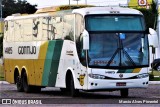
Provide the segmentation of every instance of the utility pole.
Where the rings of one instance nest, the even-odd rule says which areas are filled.
[[[3,19],[2,14],[2,0],[0,0],[0,10],[1,12],[0,13],[1,17],[0,15],[1,21],[0,20],[1,25],[0,23],[1,29],[0,30],[2,31],[0,33],[2,34],[3,33],[2,22],[3,24],[3,20],[2,17]]]
[[[77,1],[77,5],[78,5],[78,1],[81,1],[79,0],[74,0],[72,1]]]
[[[87,0],[85,0],[85,5],[87,5]]]
[[[70,5],[70,0],[69,1],[69,7]]]

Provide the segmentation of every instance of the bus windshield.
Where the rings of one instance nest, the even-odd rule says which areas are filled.
[[[128,16],[126,15],[122,16],[116,15],[118,16],[105,16],[89,15],[91,16],[86,16],[86,27],[88,31],[127,31],[125,30],[130,31],[144,31],[145,29],[143,17],[139,15]]]
[[[148,41],[147,36],[145,36],[144,30],[144,26],[143,22],[139,16],[138,17],[132,16],[98,16],[91,18],[91,16],[88,16],[90,17],[86,19],[86,28],[89,32],[90,40],[90,48],[88,52],[88,63],[89,67],[106,67],[104,68],[121,67],[130,67],[132,68],[148,66],[149,62],[149,56],[148,58],[149,53],[148,46]],[[116,24],[117,21],[121,21],[119,22]]]

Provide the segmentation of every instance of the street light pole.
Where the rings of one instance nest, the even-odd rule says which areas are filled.
[[[78,5],[78,1],[81,1],[79,0],[74,0],[72,1],[77,1],[77,5]]]
[[[1,21],[2,19],[2,0],[0,0],[0,4],[1,8],[0,7],[1,13]]]
[[[70,5],[70,0],[69,1],[69,7]]]
[[[87,5],[87,0],[85,0],[85,4]]]
[[[2,17],[3,19],[2,14],[2,0],[0,0],[0,10],[1,12],[0,13],[1,17],[0,15],[1,20],[0,23],[1,21],[0,27],[1,25],[1,30],[0,28],[1,32],[0,31],[1,35],[3,33],[2,22]]]

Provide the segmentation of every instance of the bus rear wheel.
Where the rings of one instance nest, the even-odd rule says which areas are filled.
[[[24,91],[23,87],[22,78],[18,75],[20,74],[16,73],[16,80],[15,81],[18,93],[19,92],[23,92]]]
[[[121,96],[121,97],[125,98],[129,96],[128,95],[129,90],[127,89],[122,89],[120,90]]]
[[[29,86],[27,78],[27,75],[25,71],[22,75],[23,75],[22,79],[23,83],[23,87],[25,92],[27,93],[31,92],[31,86]]]

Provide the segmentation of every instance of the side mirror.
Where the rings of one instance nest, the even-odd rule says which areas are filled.
[[[82,34],[83,40],[83,50],[89,50],[89,35],[88,31],[84,30]]]
[[[150,28],[149,29],[149,33],[151,34],[148,34],[149,44],[149,46],[153,47],[158,48],[158,38],[157,33],[154,29]]]

